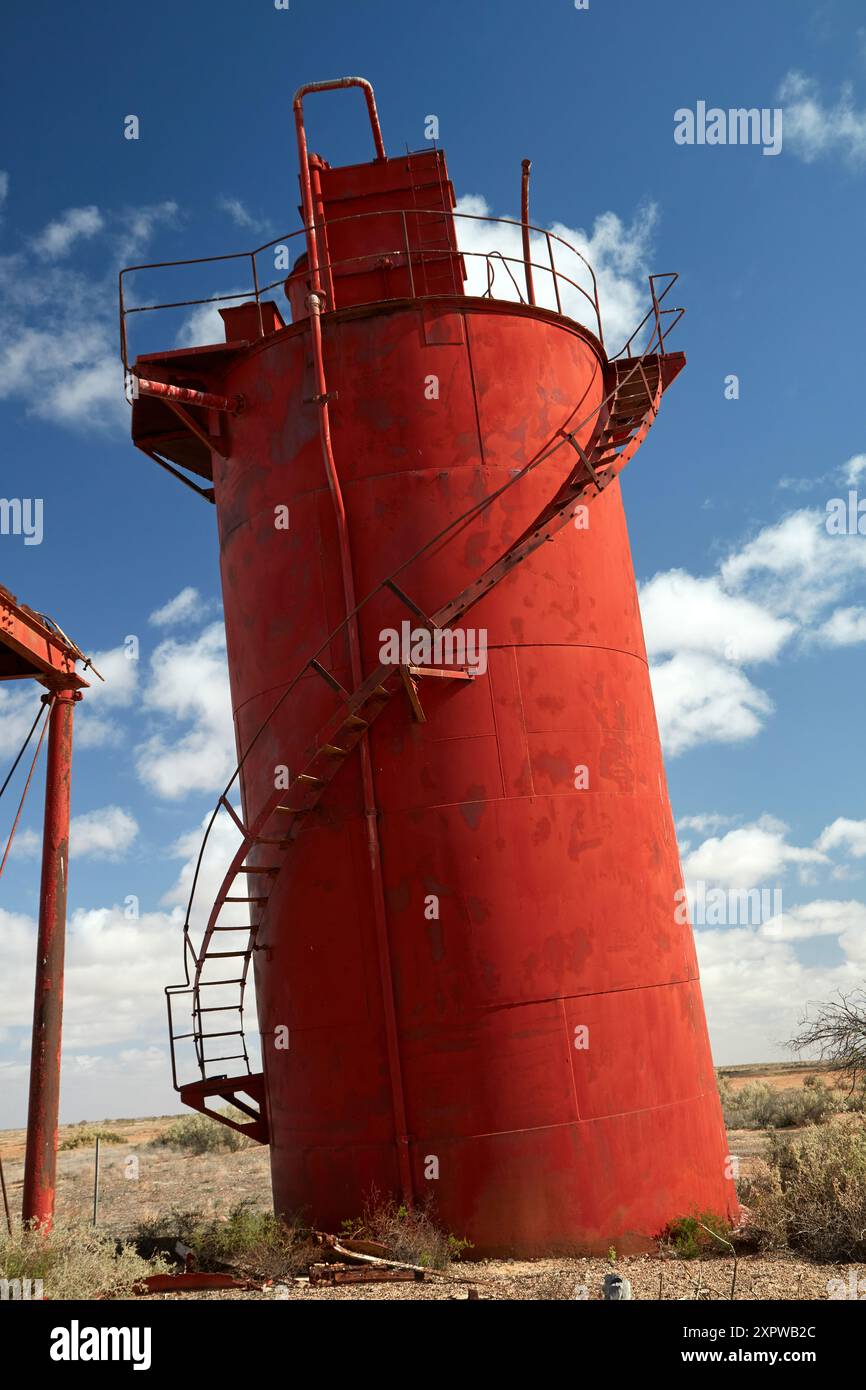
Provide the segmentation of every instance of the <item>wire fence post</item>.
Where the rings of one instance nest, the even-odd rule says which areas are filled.
[[[9,1235],[12,1236],[13,1230],[3,1169],[2,1154],[0,1154],[0,1188],[2,1188],[2,1193],[6,1222]]]
[[[100,1137],[97,1132],[95,1146],[94,1182],[93,1189],[93,1216],[92,1220],[94,1228],[97,1224],[99,1193],[99,1168],[100,1146]]]

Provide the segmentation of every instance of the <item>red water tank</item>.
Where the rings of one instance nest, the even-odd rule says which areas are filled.
[[[209,460],[217,512],[231,688],[240,757],[244,843],[235,872],[248,870],[257,1003],[264,1064],[260,1136],[269,1140],[275,1208],[332,1231],[359,1212],[371,1188],[434,1204],[440,1222],[483,1254],[641,1248],[672,1219],[697,1211],[733,1216],[737,1212],[689,925],[679,910],[681,879],[616,466],[640,443],[664,389],[682,365],[659,333],[640,357],[609,363],[599,335],[553,307],[468,294],[443,154],[383,158],[377,133],[377,160],[337,171],[301,150],[308,260],[293,275],[294,322],[286,326],[266,305],[261,336],[239,338],[231,318],[251,308],[224,311],[231,353],[152,356],[137,374],[217,392],[243,408],[223,415]],[[428,632],[427,619],[507,556],[455,631],[466,640],[461,660],[389,658],[391,638]],[[190,468],[188,445],[156,444],[155,400],[140,400],[137,436]],[[352,693],[386,661],[381,711]],[[237,1090],[229,1078],[185,1090],[190,1101]],[[348,722],[322,742],[321,730],[345,696]],[[355,649],[346,611],[372,593],[358,612]],[[206,443],[208,411],[188,410]],[[311,292],[299,313],[298,284],[307,275]],[[199,993],[195,1029],[206,1034]]]

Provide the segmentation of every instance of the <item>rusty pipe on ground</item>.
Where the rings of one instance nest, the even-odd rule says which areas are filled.
[[[535,306],[535,298],[531,259],[530,235],[529,226],[529,179],[531,168],[531,160],[523,158],[522,163],[521,194],[521,216],[523,253],[528,304]]]

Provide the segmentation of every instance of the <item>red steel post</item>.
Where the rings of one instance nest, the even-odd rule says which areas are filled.
[[[22,1219],[50,1229],[54,1210],[58,1116],[59,1112],[61,1039],[68,858],[73,719],[74,703],[82,697],[76,690],[62,689],[54,692],[49,725],[41,880],[27,1132],[22,1213]]]

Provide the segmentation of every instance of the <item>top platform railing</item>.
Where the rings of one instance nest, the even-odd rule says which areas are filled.
[[[413,207],[378,210],[329,219],[314,226],[320,247],[327,245],[327,232],[347,222],[359,223],[374,218],[388,218],[388,233],[398,218],[400,231],[393,245],[385,244],[352,257],[324,258],[320,271],[326,287],[347,273],[406,271],[410,298],[434,299],[453,296],[454,290],[431,293],[425,284],[429,271],[450,260],[466,267],[465,295],[498,301],[527,304],[552,311],[587,328],[605,348],[596,274],[588,260],[574,246],[548,229],[507,218]],[[215,312],[220,308],[253,301],[259,306],[259,336],[266,336],[261,304],[276,290],[283,290],[306,248],[307,229],[302,227],[248,251],[127,266],[119,274],[120,350],[125,371],[130,371],[129,321],[133,315],[214,309],[214,321],[201,317],[182,326],[183,344],[192,346],[194,329],[220,334],[210,342],[224,340]],[[248,286],[168,298],[155,302],[129,304],[129,277],[159,271],[161,283],[185,270],[203,292],[218,266],[222,272],[244,265],[249,275]],[[454,218],[458,246],[413,245],[409,233],[409,219]],[[361,303],[377,303],[395,296],[375,294]],[[267,257],[278,274],[261,273]],[[522,243],[525,229],[529,239],[529,256],[524,256]],[[333,308],[326,295],[325,312]],[[526,282],[534,286],[530,300]]]

